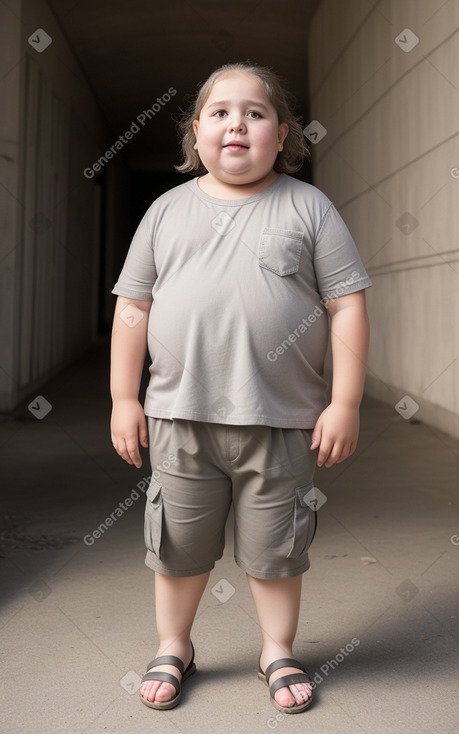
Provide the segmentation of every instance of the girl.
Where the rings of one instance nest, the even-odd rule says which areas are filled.
[[[290,176],[308,154],[302,130],[282,81],[270,70],[247,62],[226,65],[216,70],[202,86],[191,109],[182,122],[184,162],[178,169],[198,176],[160,196],[147,211],[136,232],[119,279],[112,292],[118,295],[113,324],[111,380],[112,405],[111,442],[122,459],[140,468],[139,444],[149,448],[153,473],[148,491],[145,518],[146,564],[155,571],[156,622],[160,642],[156,658],[149,663],[139,691],[144,705],[163,710],[179,704],[182,682],[196,670],[190,633],[198,605],[216,560],[222,557],[226,519],[232,503],[235,517],[235,561],[246,573],[263,636],[257,676],[270,688],[270,702],[283,713],[301,713],[312,703],[312,689],[305,669],[292,653],[299,615],[302,575],[309,567],[308,551],[316,526],[313,479],[315,464],[329,467],[349,457],[356,448],[368,345],[364,289],[371,285],[350,234],[331,202],[317,189]],[[327,407],[323,372],[331,317],[333,380],[331,402]],[[152,363],[144,410],[137,399],[147,342]]]

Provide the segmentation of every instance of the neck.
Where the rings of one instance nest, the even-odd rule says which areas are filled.
[[[278,178],[280,174],[272,170],[268,174],[259,180],[243,184],[233,184],[218,179],[209,173],[203,176],[198,178],[198,186],[206,193],[217,198],[235,199],[246,198],[260,192],[266,188]]]

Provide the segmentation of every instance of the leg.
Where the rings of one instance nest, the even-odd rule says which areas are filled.
[[[293,577],[264,580],[258,579],[246,573],[248,582],[255,604],[262,633],[263,647],[260,662],[262,670],[275,660],[286,657],[295,657],[292,648],[297,629],[300,605],[302,574]],[[312,687],[307,683],[301,683],[281,688],[274,695],[275,700],[281,705],[287,707],[305,703],[312,693]],[[302,672],[297,669],[291,668],[281,668],[273,673],[269,679],[270,685],[280,677],[293,673]]]
[[[163,655],[175,655],[183,661],[186,669],[191,660],[192,654],[190,635],[192,626],[199,603],[208,581],[210,572],[191,577],[173,577],[155,572],[155,592],[156,624],[160,641],[159,647],[155,657]],[[164,702],[172,699],[175,695],[175,690],[171,684],[158,681],[148,681],[143,683],[140,689],[142,696],[150,701]],[[181,680],[180,671],[173,665],[159,665],[154,671],[162,671],[170,673]]]

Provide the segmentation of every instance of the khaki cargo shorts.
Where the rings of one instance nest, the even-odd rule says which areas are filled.
[[[317,514],[310,505],[317,451],[310,451],[313,430],[250,425],[230,425],[178,419],[174,420],[148,417],[150,456],[152,471],[145,511],[145,541],[147,548],[146,565],[162,574],[180,577],[202,574],[214,568],[216,561],[222,557],[225,543],[225,525],[232,504],[234,512],[234,558],[239,567],[256,578],[265,579],[290,577],[301,574],[309,568],[308,549],[316,532]]]

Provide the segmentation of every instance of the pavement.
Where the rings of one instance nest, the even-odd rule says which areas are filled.
[[[459,734],[458,660],[459,644],[459,515],[458,511],[459,443],[414,417],[407,421],[390,406],[365,397],[361,411],[361,433],[357,453],[341,465],[317,471],[315,483],[327,500],[318,509],[318,530],[310,551],[311,568],[303,577],[302,604],[295,649],[315,682],[315,705],[300,715],[286,716],[270,705],[268,691],[256,675],[261,636],[245,574],[233,560],[232,515],[228,520],[225,552],[212,572],[192,629],[198,673],[184,683],[182,703],[173,710],[160,712],[141,705],[137,691],[146,663],[154,656],[158,642],[154,619],[154,574],[144,564],[143,522],[145,477],[151,474],[146,450],[142,468],[128,467],[115,453],[110,442],[109,345],[104,338],[75,363],[47,383],[28,407],[27,402],[0,422],[0,457],[2,492],[0,527],[2,690],[1,734],[146,734],[153,731],[163,734],[253,734],[310,732],[324,734]],[[97,530],[111,514],[112,523]]]

